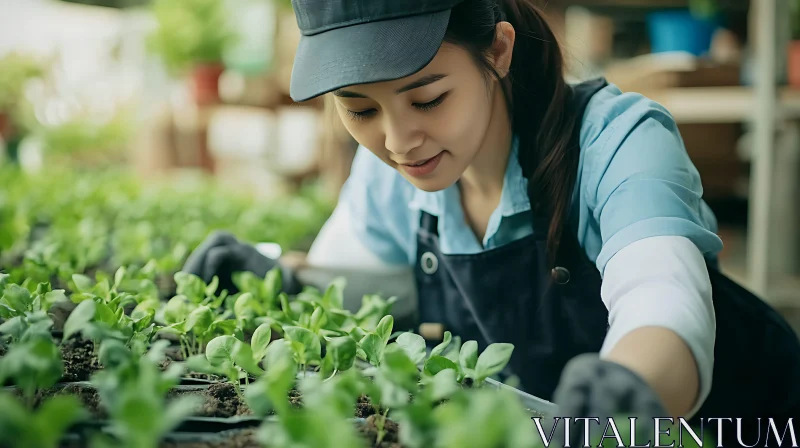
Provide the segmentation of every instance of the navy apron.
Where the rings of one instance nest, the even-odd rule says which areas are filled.
[[[601,299],[601,275],[579,245],[574,230],[565,231],[556,268],[550,268],[546,253],[548,220],[538,216],[533,219],[533,234],[515,242],[477,254],[443,255],[440,249],[437,217],[423,211],[417,238],[417,259],[415,274],[418,288],[420,333],[425,337],[432,325],[460,337],[462,341],[476,340],[481,351],[489,344],[501,342],[514,344],[515,348],[507,370],[519,380],[519,389],[538,397],[551,401],[565,364],[580,353],[599,353],[608,329],[608,311]],[[744,443],[752,445],[758,435],[747,423],[759,424],[757,418],[762,418],[762,438],[758,446],[764,446],[767,417],[777,418],[800,417],[800,345],[797,336],[781,316],[763,301],[729,279],[710,262],[708,266],[712,286],[717,325],[713,386],[708,398],[691,423],[699,425],[699,418],[719,417],[733,419],[723,423],[723,434],[736,434],[736,418],[742,418]],[[573,109],[581,118],[590,98],[608,83],[601,78],[573,86]],[[438,336],[427,336],[428,344],[436,344]],[[575,146],[579,134],[577,129],[572,139]],[[715,436],[716,427],[705,426]],[[786,426],[777,426],[780,435]]]

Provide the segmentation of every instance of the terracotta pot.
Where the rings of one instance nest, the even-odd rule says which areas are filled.
[[[800,88],[800,40],[791,40],[788,45],[787,66],[787,72],[789,85],[793,87]]]
[[[199,65],[195,67],[192,73],[192,80],[194,97],[196,102],[201,105],[213,104],[219,102],[219,80],[224,70],[224,65],[215,63]]]

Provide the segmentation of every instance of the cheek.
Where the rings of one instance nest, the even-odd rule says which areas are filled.
[[[384,141],[380,127],[372,123],[368,120],[361,122],[355,121],[348,116],[346,112],[339,111],[339,115],[342,124],[347,131],[357,143],[369,149],[382,159],[386,160],[383,154],[379,152],[383,150]]]
[[[482,140],[489,122],[490,110],[485,101],[481,101],[480,95],[462,95],[458,97],[450,98],[445,107],[438,113],[428,126],[429,134],[439,145],[448,150],[455,156],[468,156],[476,151]]]

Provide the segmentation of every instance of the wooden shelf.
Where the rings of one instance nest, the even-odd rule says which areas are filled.
[[[755,107],[755,98],[752,87],[733,87],[679,88],[640,92],[666,107],[679,123],[737,123],[750,121]],[[779,91],[779,109],[777,113],[777,119],[800,119],[800,89],[782,88]]]

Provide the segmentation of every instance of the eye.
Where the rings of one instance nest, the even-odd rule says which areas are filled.
[[[421,110],[426,111],[430,110],[440,105],[444,100],[448,96],[449,92],[446,92],[441,95],[435,99],[429,102],[425,103],[415,103],[413,106]]]
[[[377,112],[374,108],[362,111],[357,111],[347,110],[347,114],[355,121],[361,121],[369,118],[373,116]]]

